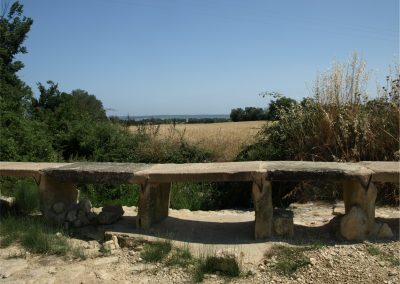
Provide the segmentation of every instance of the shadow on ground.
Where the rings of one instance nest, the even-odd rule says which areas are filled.
[[[312,244],[319,243],[328,245],[331,244],[350,244],[350,242],[345,241],[336,235],[337,225],[334,219],[327,223],[320,226],[309,226],[294,224],[294,236],[289,238],[279,237],[274,237],[260,241],[256,241],[253,236],[254,224],[254,220],[243,220],[224,222],[219,221],[191,220],[170,216],[160,223],[153,225],[150,229],[146,230],[136,228],[136,216],[128,216],[123,217],[121,220],[114,224],[106,226],[89,227],[79,230],[80,234],[89,238],[97,238],[107,232],[108,234],[125,235],[138,238],[163,238],[178,242],[193,243],[215,245],[241,245],[282,241],[293,244]],[[379,240],[371,240],[369,241],[389,242],[399,239],[399,218],[377,218],[378,222],[387,223],[391,228],[394,234],[393,239]],[[249,219],[249,215],[245,217],[241,219]]]

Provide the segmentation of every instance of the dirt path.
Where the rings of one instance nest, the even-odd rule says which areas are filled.
[[[295,236],[292,240],[274,239],[264,242],[255,242],[252,237],[252,226],[255,212],[229,210],[214,212],[179,210],[172,210],[169,218],[164,222],[156,226],[149,232],[140,232],[134,228],[135,208],[124,208],[125,212],[124,218],[115,225],[105,227],[89,228],[80,231],[81,237],[74,240],[88,257],[84,260],[68,260],[61,257],[29,254],[15,246],[0,250],[0,283],[192,283],[191,267],[183,268],[166,266],[161,263],[150,264],[143,261],[140,256],[143,246],[137,245],[114,250],[111,255],[103,256],[99,253],[99,242],[91,240],[83,240],[83,236],[95,238],[101,237],[106,231],[136,241],[140,239],[156,239],[166,237],[172,240],[174,246],[188,245],[194,255],[211,251],[226,250],[243,255],[242,267],[245,274],[238,278],[228,279],[233,283],[400,283],[400,269],[393,260],[400,255],[399,228],[400,212],[398,208],[377,208],[377,217],[389,223],[396,235],[393,239],[382,242],[367,242],[351,243],[332,239],[328,224],[332,216],[332,206],[324,204],[292,204],[295,218]],[[275,270],[278,254],[265,258],[264,253],[269,251],[274,244],[296,245],[301,244],[305,245],[318,244],[318,248],[303,253],[310,259],[310,264],[300,268],[290,276],[280,274]],[[211,274],[206,276],[204,283],[225,283],[227,279],[219,275]],[[335,213],[343,211],[343,204],[336,204]]]

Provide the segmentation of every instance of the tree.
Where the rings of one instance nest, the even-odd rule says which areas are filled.
[[[19,79],[16,73],[23,68],[24,64],[20,60],[15,60],[15,56],[20,53],[27,53],[27,51],[23,44],[31,27],[33,20],[22,15],[23,11],[23,6],[19,2],[15,2],[11,6],[8,12],[3,10],[0,19],[0,110],[2,113],[5,111],[11,110],[20,114],[25,114],[30,105],[30,101],[32,97],[32,92],[29,86]]]
[[[32,19],[22,16],[23,10],[23,6],[17,2],[11,5],[9,11],[3,10],[0,17],[0,160],[7,161],[51,161],[57,159],[57,155],[52,147],[46,131],[46,127],[43,123],[30,120],[29,115],[31,109],[32,90],[20,79],[16,73],[24,67],[21,61],[15,60],[15,56],[20,53],[27,53],[26,48],[22,45],[33,22]]]
[[[294,105],[298,103],[293,99],[283,96],[281,96],[275,100],[272,100],[269,105],[268,112],[268,120],[279,120],[281,110],[287,111]]]
[[[244,110],[241,108],[235,108],[237,109],[232,109],[231,112],[230,116],[231,120],[235,122],[240,121],[242,121],[244,116]]]

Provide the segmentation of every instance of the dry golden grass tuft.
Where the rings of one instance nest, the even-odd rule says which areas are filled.
[[[163,124],[158,127],[152,126],[150,127],[155,131],[152,131],[149,126],[149,131],[152,135],[154,139],[167,139],[178,140],[182,139],[192,145],[208,150],[213,153],[216,161],[232,161],[243,147],[244,146],[254,143],[256,134],[266,122],[264,121],[247,121],[245,122],[229,122],[217,123],[195,124]],[[139,131],[137,126],[131,126],[130,129],[133,133]]]

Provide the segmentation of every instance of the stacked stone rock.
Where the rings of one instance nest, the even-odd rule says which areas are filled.
[[[67,228],[75,227],[77,228],[85,226],[92,224],[97,224],[106,225],[111,224],[117,221],[121,218],[124,213],[124,211],[120,205],[112,205],[103,207],[101,212],[97,215],[92,209],[92,205],[90,200],[83,200],[78,203],[71,205],[68,207],[62,202],[58,202],[54,204],[51,208],[51,219],[59,224],[63,224]]]
[[[53,204],[52,209],[53,214],[52,219],[57,221],[59,223],[63,223],[66,228],[88,226],[86,225],[97,223],[97,214],[92,211],[92,203],[88,200],[83,200],[78,203],[67,207],[64,203],[60,202]]]

